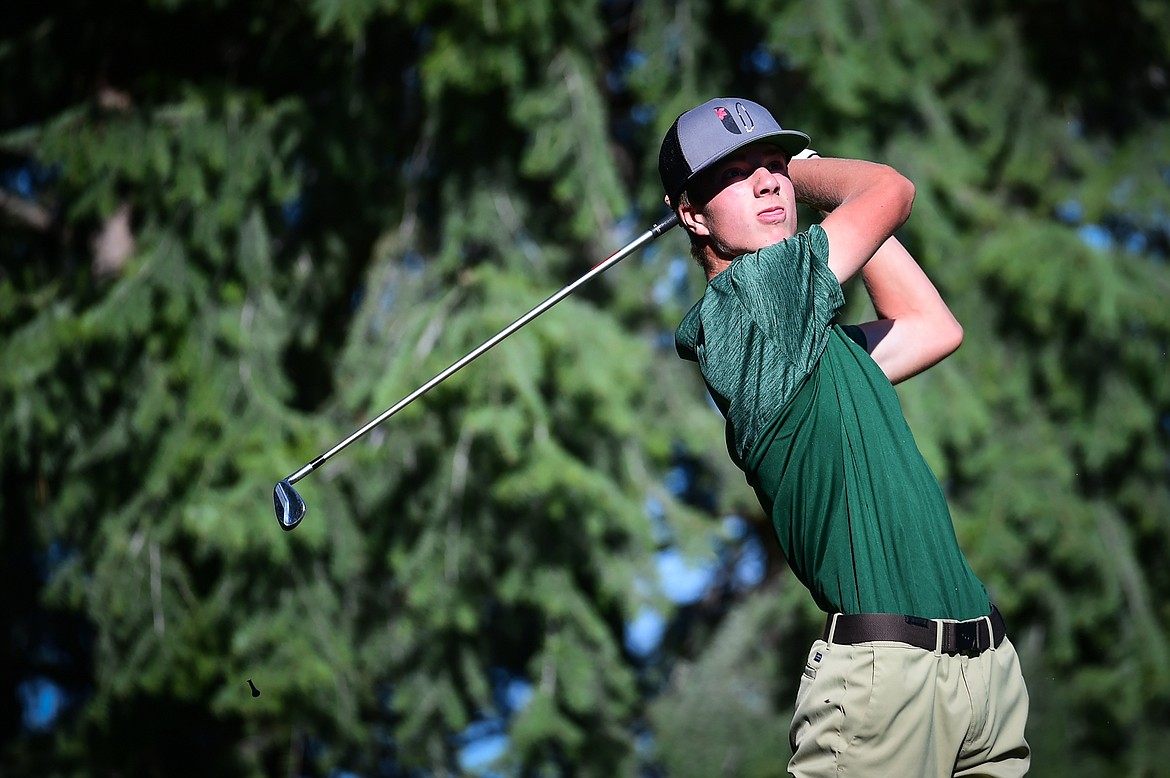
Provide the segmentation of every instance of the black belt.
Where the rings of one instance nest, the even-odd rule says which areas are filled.
[[[894,641],[933,651],[939,649],[942,654],[976,656],[993,647],[998,647],[1006,635],[1006,626],[998,609],[993,606],[989,616],[971,620],[956,622],[890,614],[834,614],[829,617],[822,637],[826,642],[847,645],[877,641]]]

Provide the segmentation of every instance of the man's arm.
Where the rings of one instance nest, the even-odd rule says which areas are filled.
[[[892,383],[897,383],[927,369],[955,351],[962,342],[963,330],[935,287],[916,261],[896,238],[890,237],[860,271],[877,315],[877,320],[859,324],[866,336],[868,351]]]
[[[962,342],[963,330],[919,265],[892,234],[906,219],[897,215],[902,208],[907,216],[913,199],[913,186],[890,168],[861,161],[823,159],[810,149],[791,161],[790,172],[798,199],[827,213],[822,224],[829,236],[830,250],[829,266],[842,284],[860,270],[878,318],[859,325],[865,334],[870,355],[894,384],[927,369],[955,351]],[[907,184],[909,200],[891,200],[884,209],[875,201],[890,192],[905,199]]]
[[[829,266],[841,283],[853,277],[904,222],[910,213],[914,197],[914,185],[891,167],[875,163],[856,160],[813,158],[809,159],[795,158],[789,164],[789,176],[793,183],[797,199],[827,213],[821,224],[829,239]]]

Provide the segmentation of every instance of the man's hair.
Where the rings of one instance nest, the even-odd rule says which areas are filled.
[[[684,229],[689,239],[691,256],[706,273],[708,265],[706,251],[707,241],[689,230],[686,230],[684,225]],[[674,209],[676,214],[681,207],[690,207],[690,201],[688,192],[684,189],[679,194],[674,203]]]

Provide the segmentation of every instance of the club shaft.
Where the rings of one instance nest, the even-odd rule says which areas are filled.
[[[624,247],[593,267],[590,271],[552,295],[392,406],[369,421],[350,435],[288,477],[288,484],[296,483],[354,442],[385,421],[543,313],[577,289],[678,224],[677,214],[672,213],[662,221],[654,225]]]

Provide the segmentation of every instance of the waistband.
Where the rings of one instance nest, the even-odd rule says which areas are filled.
[[[949,655],[978,656],[988,649],[1000,646],[1006,635],[1006,625],[997,607],[993,606],[988,616],[965,621],[948,621],[890,614],[846,614],[836,613],[829,616],[821,639],[831,644],[851,645],[875,641],[888,641],[904,643],[916,647]]]

